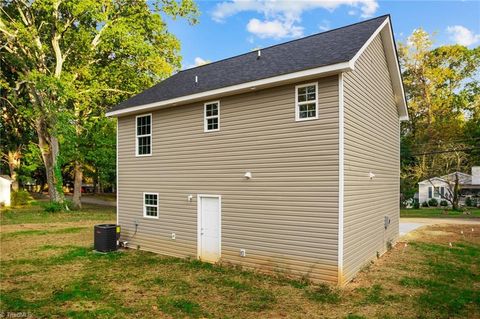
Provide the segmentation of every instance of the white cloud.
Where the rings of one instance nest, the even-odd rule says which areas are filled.
[[[210,63],[211,61],[203,59],[204,58],[199,57],[195,57],[194,62],[193,64],[189,64],[183,69],[187,69],[203,65]]]
[[[268,20],[262,21],[254,18],[249,21],[246,28],[251,33],[261,38],[276,38],[276,39],[288,37],[299,37],[303,35],[303,27],[296,26],[291,23],[284,21],[276,20],[266,21]]]
[[[365,18],[373,16],[378,8],[378,0],[304,0],[300,1],[296,0],[232,0],[219,3],[212,12],[212,18],[218,22],[224,22],[227,18],[242,12],[255,12],[263,15],[263,19],[251,19],[247,26],[247,30],[260,37],[272,37],[276,38],[287,37],[297,37],[303,35],[303,28],[299,25],[302,15],[305,11],[317,9],[324,9],[331,12],[341,6],[349,6],[358,10],[361,17]]]
[[[201,57],[196,57],[194,60],[194,64],[195,66],[199,66],[210,63],[210,61],[202,59]]]
[[[450,33],[450,39],[455,42],[455,43],[460,45],[469,46],[476,43],[480,41],[480,34],[476,34],[472,31],[465,27],[460,25],[456,25],[454,26],[448,26],[446,30],[449,35]]]
[[[331,29],[330,21],[326,20],[324,20],[321,22],[323,23],[318,26],[321,31],[327,31]]]

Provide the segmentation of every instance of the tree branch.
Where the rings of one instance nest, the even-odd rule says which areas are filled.
[[[106,89],[89,89],[82,91],[78,92],[78,94],[83,94],[96,91],[114,92],[119,93],[132,94],[135,92],[126,91],[118,89],[104,88]]]
[[[51,29],[52,37],[51,41],[52,47],[54,51],[56,61],[54,74],[56,78],[59,78],[60,76],[62,65],[63,64],[62,53],[60,49],[59,42],[60,37],[58,33],[57,32],[57,26],[56,26],[58,18],[58,10],[60,3],[60,1],[55,1],[53,4],[53,10],[52,14],[53,18],[53,21]]]

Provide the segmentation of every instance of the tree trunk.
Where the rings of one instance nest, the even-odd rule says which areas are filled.
[[[100,194],[101,192],[101,188],[100,177],[98,168],[95,168],[94,186],[94,193],[96,194]]]
[[[60,171],[57,161],[59,151],[58,140],[56,137],[50,136],[48,135],[45,121],[40,117],[36,122],[36,129],[39,142],[39,146],[46,171],[46,175],[50,200],[56,202],[63,203],[64,199],[64,196],[62,188],[62,180]]]
[[[81,204],[81,192],[83,176],[83,168],[79,161],[75,161],[74,170],[74,183],[73,202],[74,208],[79,209],[81,209],[82,205]]]
[[[20,149],[18,149],[14,151],[8,151],[8,164],[10,173],[10,177],[12,180],[12,190],[14,191],[18,191],[19,187],[18,176],[17,170],[20,166],[20,158],[21,152],[20,154]]]
[[[456,178],[454,188],[452,205],[452,209],[454,210],[458,210],[459,206],[458,204],[459,202],[459,181],[458,174],[454,174],[456,175]]]

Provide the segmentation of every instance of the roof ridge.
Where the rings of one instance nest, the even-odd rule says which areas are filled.
[[[317,33],[312,34],[307,36],[272,45],[264,48],[259,48],[258,50],[265,50],[282,45],[298,41],[317,36],[331,32],[336,31],[350,27],[360,24],[366,23],[375,20],[386,17],[390,18],[390,14],[385,14],[380,16],[351,24],[333,29]],[[197,66],[179,71],[176,74],[183,72],[192,70],[212,65],[217,63],[236,58],[242,56],[254,53],[256,50],[251,51],[236,55],[215,61],[207,63]]]

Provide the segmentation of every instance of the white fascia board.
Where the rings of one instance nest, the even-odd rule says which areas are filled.
[[[443,179],[438,177],[433,177],[433,178],[425,180],[422,181],[417,184],[422,185],[431,185],[431,182],[436,181],[445,182],[447,181]]]
[[[340,63],[324,66],[307,70],[296,72],[240,84],[189,95],[163,101],[142,105],[127,108],[106,113],[106,117],[121,116],[136,113],[149,111],[153,109],[170,107],[182,104],[196,102],[207,99],[215,99],[224,96],[242,93],[265,88],[272,87],[295,82],[302,80],[308,80],[320,76],[324,76],[353,70],[349,61]]]
[[[382,43],[384,48],[387,64],[389,70],[395,97],[395,102],[396,102],[399,114],[399,119],[402,121],[408,121],[409,118],[408,113],[407,106],[401,73],[398,61],[398,57],[394,41],[390,19],[388,16],[384,21],[371,36],[368,40],[351,60],[351,66],[354,70],[355,63],[375,38],[380,34],[381,34]]]

